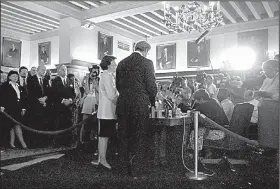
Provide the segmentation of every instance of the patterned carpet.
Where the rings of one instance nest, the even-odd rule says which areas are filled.
[[[117,167],[111,172],[101,169],[90,164],[94,156],[93,152],[71,150],[60,152],[66,154],[58,159],[50,159],[15,171],[1,170],[4,174],[1,177],[1,188],[24,188],[28,189],[47,188],[73,188],[77,189],[82,188],[100,189],[102,188],[111,189],[109,188],[132,189],[137,188],[144,189],[149,188],[153,189],[158,188],[164,188],[171,189],[175,188],[194,189],[274,189],[279,188],[279,174],[275,166],[274,158],[269,154],[260,155],[256,154],[251,155],[248,166],[239,166],[236,172],[231,172],[226,165],[208,165],[207,167],[213,169],[216,173],[214,177],[209,177],[205,180],[201,181],[197,181],[189,180],[185,175],[187,172],[180,161],[172,161],[165,167],[153,167],[145,178],[134,179],[124,174],[123,168]],[[2,166],[27,161],[38,157],[29,156],[22,159],[2,161]],[[109,162],[112,166],[116,165],[116,156],[109,154]],[[153,165],[152,160],[146,165]]]

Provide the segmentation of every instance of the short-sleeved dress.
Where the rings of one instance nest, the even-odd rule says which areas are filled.
[[[83,105],[82,112],[82,114],[92,114],[95,110],[96,112],[96,107],[98,104],[98,102],[97,97],[98,93],[95,89],[93,84],[91,83],[89,86],[89,92],[85,98]]]

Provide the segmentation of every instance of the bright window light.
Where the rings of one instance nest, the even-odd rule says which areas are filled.
[[[252,68],[253,64],[254,65],[256,58],[255,52],[251,49],[247,47],[241,47],[237,48],[234,48],[227,51],[223,56],[224,61],[229,63],[231,68],[235,70],[246,70]]]

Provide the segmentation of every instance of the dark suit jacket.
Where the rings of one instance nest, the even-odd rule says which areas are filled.
[[[25,96],[23,88],[20,86],[19,85],[20,95],[21,96],[20,100],[18,99],[16,91],[14,89],[11,84],[8,83],[10,82],[6,82],[2,84],[0,88],[0,107],[4,107],[6,112],[16,119],[18,119],[19,116],[20,118],[20,114],[22,109],[26,109],[27,107],[26,99],[21,97]]]
[[[32,107],[34,108],[38,106],[40,107],[43,106],[39,103],[38,99],[45,96],[49,97],[50,89],[50,87],[48,82],[46,79],[42,79],[43,85],[43,91],[39,83],[39,81],[37,75],[33,75],[35,76],[30,77],[30,79],[28,79],[27,88],[29,92],[28,95],[28,100],[30,107]]]
[[[52,102],[54,106],[60,105],[58,106],[60,106],[63,99],[67,99],[71,98],[73,101],[75,97],[75,92],[73,87],[68,86],[66,83],[64,86],[60,76],[56,76],[52,81],[52,85],[51,90],[53,95],[52,96]]]
[[[116,74],[116,87],[119,93],[119,96],[117,104],[117,116],[128,115],[145,115],[149,114],[149,107],[148,109],[149,104],[154,105],[157,92],[157,87],[155,81],[155,73],[153,63],[152,61],[142,56],[139,53],[135,52],[120,62],[117,67]]]
[[[210,100],[204,103],[200,104],[197,105],[196,110],[203,114],[215,122],[222,126],[230,124],[229,123],[229,122],[224,111],[220,105],[218,104],[217,100],[213,99],[210,99]]]

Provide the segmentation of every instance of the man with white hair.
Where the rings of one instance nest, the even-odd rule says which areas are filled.
[[[36,72],[34,73],[37,75],[30,76],[28,80],[27,81],[27,87],[29,92],[28,94],[29,112],[28,110],[29,120],[29,125],[35,129],[40,130],[45,129],[45,109],[49,95],[49,93],[50,87],[48,83],[44,81],[44,76],[46,71],[46,67],[43,65],[39,65]],[[34,135],[33,139],[30,144],[35,146],[33,147],[40,147],[46,142],[44,142],[41,135],[35,134]]]
[[[157,90],[154,67],[152,61],[146,58],[147,55],[151,47],[146,41],[140,41],[135,46],[135,51],[131,55],[124,59],[118,64],[116,72],[116,87],[119,93],[119,96],[116,109],[119,120],[123,146],[122,149],[125,149],[125,158],[128,162],[128,173],[132,176],[139,175],[140,171],[145,167],[144,163],[145,153],[149,147],[148,141],[151,140],[149,123],[149,119],[150,105],[154,106]]]
[[[70,107],[75,96],[74,86],[69,84],[66,78],[67,74],[67,69],[65,65],[59,65],[57,69],[57,75],[52,81],[52,85],[51,89],[53,94],[52,97],[52,101],[54,117],[54,130],[62,130],[68,128],[72,126],[72,113]],[[53,145],[69,145],[71,141],[70,141],[72,137],[64,134],[56,138]]]

